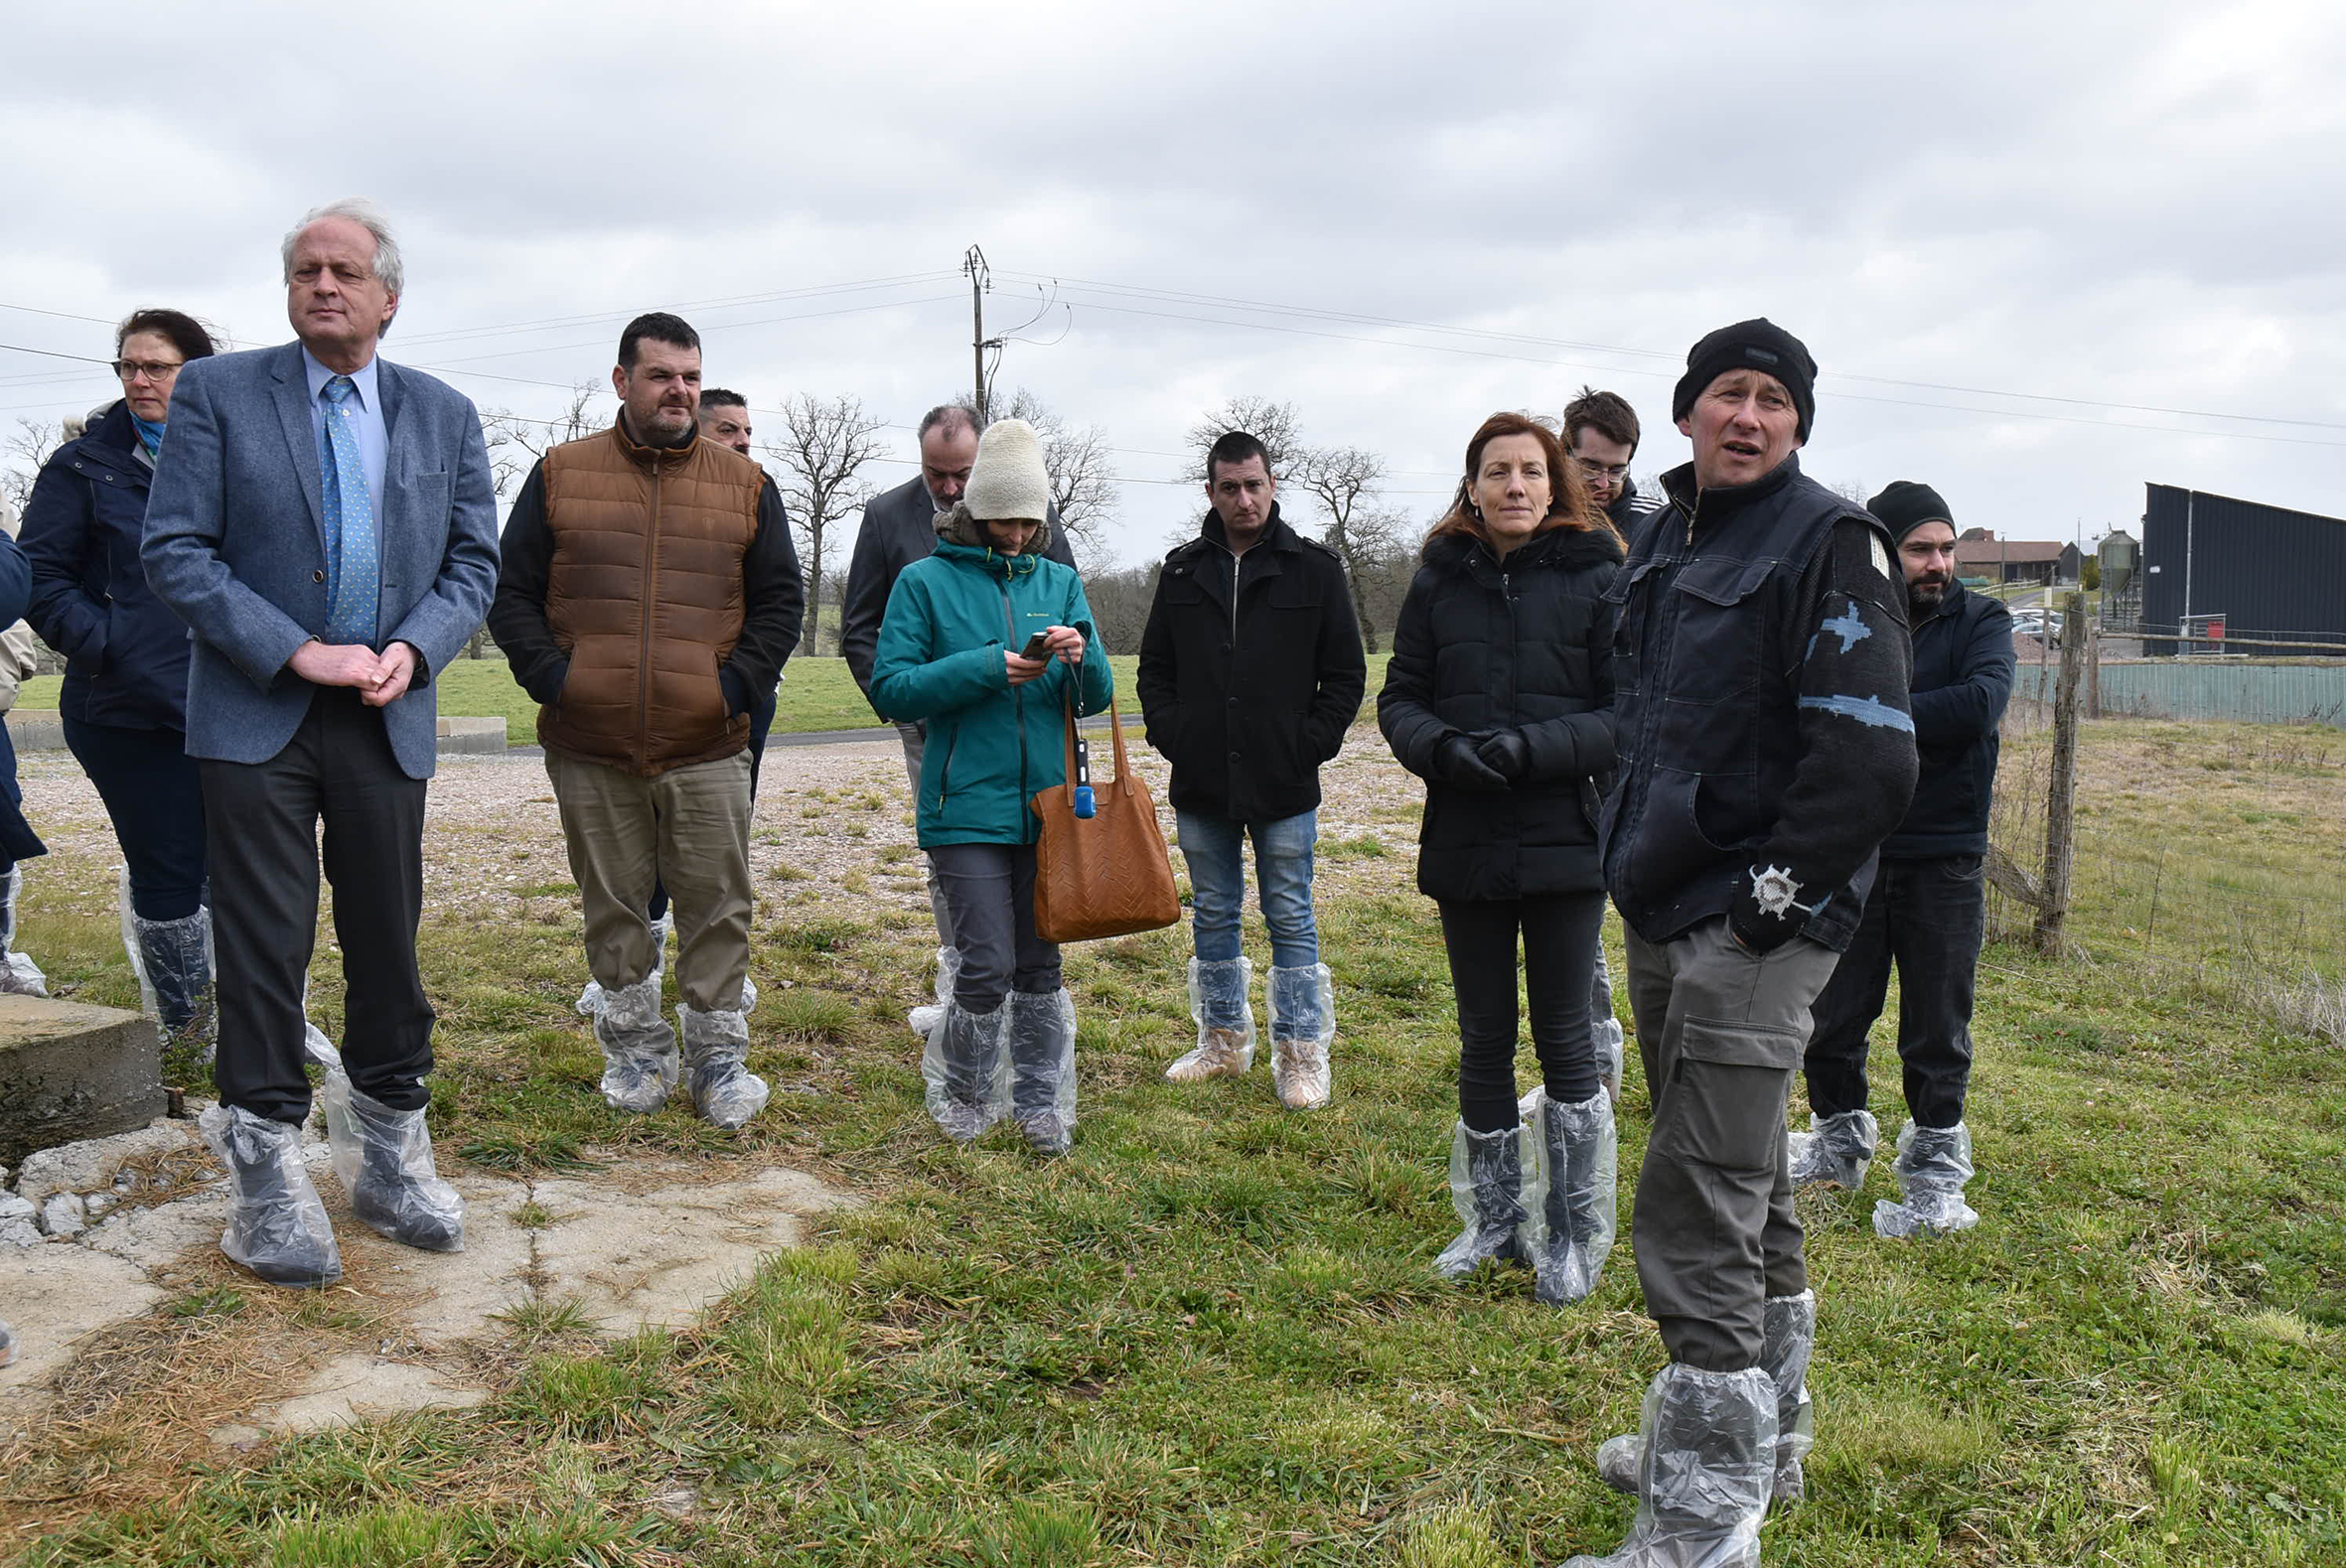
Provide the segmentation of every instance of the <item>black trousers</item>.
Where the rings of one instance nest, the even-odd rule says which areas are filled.
[[[211,863],[220,1031],[215,1074],[222,1102],[274,1120],[299,1122],[308,1115],[312,1093],[303,1069],[303,992],[317,922],[322,821],[324,872],[334,891],[334,920],[347,982],[342,1052],[354,1086],[395,1110],[425,1108],[434,1013],[423,993],[414,949],[422,899],[421,843],[427,785],[399,768],[377,710],[365,706],[354,689],[320,687],[300,728],[276,758],[254,765],[203,760],[201,769]]]
[[[142,920],[176,921],[195,914],[204,900],[208,849],[199,762],[187,756],[185,730],[165,728],[145,729],[91,723],[69,716],[62,721],[68,747],[90,780],[106,809],[128,869],[133,909]]]
[[[1513,1067],[1519,1035],[1518,986],[1518,934],[1522,939],[1522,975],[1529,1004],[1531,1032],[1548,1097],[1574,1103],[1592,1097],[1600,1085],[1589,1013],[1596,949],[1605,907],[1605,894],[1593,891],[1511,901],[1442,902],[1438,905],[1456,1000],[1461,1045],[1459,1094],[1461,1119],[1471,1131],[1488,1132],[1518,1125],[1518,1103]]]
[[[1949,1128],[1962,1121],[1973,1054],[1970,1029],[1984,923],[1983,858],[1978,854],[1917,859],[1883,859],[1857,931],[1814,1009],[1815,1027],[1804,1062],[1811,1106],[1821,1116],[1867,1108],[1866,1067],[1869,1030],[1882,1011],[1893,961],[1900,979],[1898,1042],[1908,1113],[1922,1127]]]

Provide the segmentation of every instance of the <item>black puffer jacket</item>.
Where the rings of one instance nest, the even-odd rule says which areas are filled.
[[[1440,901],[1497,901],[1602,889],[1596,811],[1614,763],[1610,611],[1602,598],[1624,554],[1612,531],[1558,529],[1535,538],[1499,560],[1479,541],[1452,534],[1431,539],[1404,601],[1378,709],[1381,728],[1402,766],[1427,780],[1417,878],[1420,892]],[[1530,748],[1530,772],[1506,791],[1470,789],[1437,778],[1437,756],[1446,740],[1509,727],[1520,729]]]

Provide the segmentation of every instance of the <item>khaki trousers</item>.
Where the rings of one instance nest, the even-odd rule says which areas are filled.
[[[656,882],[666,886],[675,922],[677,986],[685,1004],[700,1012],[738,1012],[748,964],[752,899],[748,849],[751,807],[750,759],[746,753],[646,778],[547,751],[545,762],[557,801],[570,865],[582,899],[586,955],[594,978],[609,993],[640,983],[651,973],[658,951],[646,911]]]

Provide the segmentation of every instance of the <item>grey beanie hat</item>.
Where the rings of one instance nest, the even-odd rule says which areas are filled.
[[[980,522],[999,519],[1046,520],[1050,506],[1050,483],[1035,430],[1026,421],[1013,418],[995,421],[982,432],[962,502],[970,516]]]

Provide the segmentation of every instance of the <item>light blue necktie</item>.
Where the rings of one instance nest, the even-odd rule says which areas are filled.
[[[329,554],[329,617],[323,640],[332,644],[374,644],[379,595],[379,550],[371,499],[356,431],[355,384],[348,375],[333,375],[320,391],[325,400],[322,490]]]

